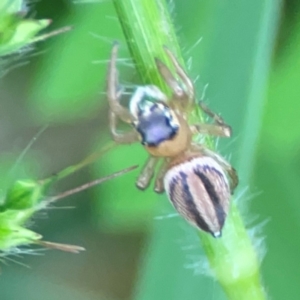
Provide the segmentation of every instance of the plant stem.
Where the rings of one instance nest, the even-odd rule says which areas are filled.
[[[129,49],[134,60],[138,71],[144,83],[148,83],[155,84],[165,92],[168,93],[165,83],[163,82],[155,64],[154,58],[158,57],[165,62],[168,62],[162,46],[167,45],[176,56],[184,67],[184,63],[169,12],[165,0],[114,0],[115,7],[124,32]],[[239,300],[244,299],[248,300],[253,299],[260,300],[265,299],[265,293],[260,281],[259,268],[259,263],[255,251],[249,238],[239,212],[232,200],[231,210],[226,222],[223,232],[222,238],[216,239],[205,233],[199,231],[198,235],[208,259],[212,270],[216,278],[223,288],[229,299],[234,299]],[[211,146],[212,140],[208,138],[207,143]]]
[[[129,167],[120,171],[114,173],[104,177],[99,178],[90,182],[84,184],[75,188],[66,191],[58,195],[49,198],[43,201],[43,205],[47,206],[48,205],[53,202],[55,202],[61,199],[63,199],[71,195],[76,194],[83,191],[100,184],[104,182],[115,178],[133,170],[137,168],[139,166],[135,166]]]
[[[119,145],[113,142],[110,143],[108,143],[98,151],[95,152],[90,155],[78,163],[74,165],[69,166],[61,171],[49,177],[42,180],[40,180],[40,184],[47,185],[64,178],[67,177],[83,168],[90,164],[94,163],[96,161],[106,153]]]

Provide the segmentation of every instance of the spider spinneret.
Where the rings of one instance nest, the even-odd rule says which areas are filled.
[[[194,226],[211,234],[215,237],[220,237],[230,205],[230,197],[238,183],[238,179],[235,169],[224,159],[216,153],[204,146],[193,141],[193,134],[208,134],[221,137],[231,137],[231,129],[220,116],[214,113],[201,101],[196,101],[193,83],[178,62],[176,58],[170,50],[165,48],[166,53],[174,67],[178,80],[164,63],[156,57],[156,65],[161,75],[172,91],[172,95],[170,99],[157,87],[153,85],[139,86],[130,99],[129,109],[122,106],[119,101],[123,91],[119,89],[116,65],[117,60],[118,44],[113,44],[107,77],[107,97],[110,107],[109,122],[112,138],[118,143],[126,143],[140,142],[149,153],[149,157],[136,181],[137,188],[146,189],[149,185],[154,175],[157,163],[163,160],[155,179],[154,190],[158,193],[166,192],[170,201],[181,216]],[[199,105],[203,111],[214,120],[213,124],[204,123],[194,124],[188,124],[188,114]],[[133,129],[128,132],[119,132],[116,127],[119,119],[132,125]]]

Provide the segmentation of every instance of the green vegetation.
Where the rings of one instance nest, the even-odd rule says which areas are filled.
[[[76,206],[74,210],[57,210],[48,212],[49,217],[42,221],[35,217],[35,224],[21,223],[34,232],[40,232],[49,240],[78,244],[89,250],[77,256],[52,252],[40,257],[11,258],[31,266],[33,271],[14,265],[2,266],[1,287],[3,299],[151,299],[263,299],[259,283],[257,296],[248,296],[248,282],[243,280],[231,287],[232,269],[241,267],[247,277],[253,274],[257,281],[256,258],[250,263],[253,254],[235,206],[240,209],[259,258],[267,248],[261,268],[261,272],[266,293],[271,299],[298,299],[299,264],[297,230],[299,226],[299,158],[300,132],[298,124],[299,104],[299,73],[300,20],[295,12],[300,4],[275,0],[232,1],[204,0],[173,1],[166,7],[163,1],[104,1],[82,4],[78,1],[70,4],[57,0],[52,2],[41,1],[29,9],[38,13],[27,16],[35,27],[17,38],[13,33],[26,16],[14,13],[21,10],[21,1],[7,1],[8,7],[0,5],[1,18],[0,25],[1,33],[9,28],[8,33],[0,37],[0,53],[16,52],[20,62],[31,62],[25,67],[15,69],[3,78],[1,86],[2,120],[2,146],[0,159],[2,199],[9,189],[14,200],[19,194],[19,183],[32,183],[35,188],[37,180],[29,182],[30,178],[46,178],[69,165],[73,166],[109,141],[107,125],[107,106],[104,96],[106,66],[112,42],[120,40],[120,80],[131,92],[134,85],[149,82],[162,86],[152,59],[153,55],[165,58],[160,44],[166,44],[173,49],[187,67],[191,77],[195,78],[198,95],[202,95],[206,83],[205,100],[212,109],[220,113],[233,128],[233,139],[218,142],[217,149],[234,164],[239,173],[241,181],[233,208],[221,241],[215,241],[200,232],[201,244],[197,232],[178,217],[173,217],[174,211],[164,196],[157,196],[151,190],[144,192],[136,190],[134,186],[137,170],[88,191],[64,202],[66,206]],[[143,165],[146,155],[140,145],[129,145],[112,150],[100,161],[47,191],[46,195],[59,193],[70,188],[136,164]],[[71,25],[74,30],[32,47],[39,31],[50,23],[44,19],[53,18],[54,24],[46,32]],[[7,176],[28,142],[41,127],[50,123],[49,127],[37,140],[14,170],[14,176]],[[4,205],[6,211],[15,205],[24,210],[24,200],[17,202],[8,197]],[[10,56],[2,59],[4,63],[1,73],[8,71],[7,62],[14,67],[15,59]],[[155,14],[152,7],[156,2],[163,5]],[[172,12],[163,24],[156,24],[165,17],[164,12]],[[129,30],[131,26],[139,30],[140,37]],[[250,253],[241,251],[245,240]],[[11,257],[3,257],[4,263]],[[207,252],[211,267],[206,258]]]

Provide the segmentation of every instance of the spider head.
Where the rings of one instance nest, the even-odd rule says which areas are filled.
[[[166,141],[171,140],[175,137],[179,129],[179,125],[171,109],[165,104],[166,96],[155,86],[145,86],[143,87],[138,87],[130,102],[130,111],[136,120],[133,124],[135,128],[141,136],[141,142],[144,146],[157,147],[162,143]]]
[[[174,112],[167,104],[167,97],[155,86],[141,86],[143,87],[138,87],[130,102],[130,111],[136,120],[132,124],[140,135],[142,143],[152,155],[159,156],[171,156],[175,155],[182,150],[182,145],[178,147],[178,137],[180,134],[182,123],[178,120],[178,116]],[[180,138],[181,144],[183,142]]]
[[[134,125],[136,129],[139,133],[141,137],[143,145],[151,147],[158,147],[161,143],[174,138],[178,132],[179,124],[175,121],[170,109],[162,103],[151,103],[150,101],[146,101],[143,106],[138,113],[138,117],[137,121]]]

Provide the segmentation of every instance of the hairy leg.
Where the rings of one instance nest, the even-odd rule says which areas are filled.
[[[164,186],[164,178],[167,171],[167,168],[168,162],[165,158],[159,169],[158,173],[156,177],[155,183],[154,190],[156,193],[163,193],[165,191]]]
[[[184,70],[173,53],[166,47],[164,47],[165,52],[166,52],[174,66],[177,74],[182,81],[186,89],[186,93],[187,93],[191,101],[193,101],[195,95],[193,83]]]
[[[205,113],[210,117],[213,119],[216,124],[225,128],[228,128],[231,132],[231,127],[225,123],[225,122],[222,117],[210,110],[208,106],[202,101],[199,101],[198,104],[204,113]]]
[[[229,127],[224,126],[216,124],[198,123],[200,124],[194,124],[190,126],[191,129],[194,135],[195,134],[197,133],[211,135],[221,137],[230,137],[231,135],[231,131]]]
[[[145,189],[148,187],[153,177],[155,168],[159,158],[153,156],[149,156],[147,160],[140,173],[136,182],[136,186],[140,189],[144,190]]]
[[[121,133],[117,131],[117,125],[118,117],[115,113],[111,111],[109,115],[109,125],[111,134],[114,141],[118,143],[125,144],[133,143],[139,141],[139,136],[135,129],[133,129],[128,132]]]
[[[111,53],[111,57],[110,61],[108,65],[107,76],[107,87],[106,94],[107,92],[107,97],[111,111],[115,113],[121,120],[125,122],[130,123],[134,120],[130,113],[128,109],[124,108],[119,102],[119,99],[122,93],[122,92],[118,87],[118,75],[116,67],[117,55],[118,49],[118,45],[116,42],[113,46]]]

